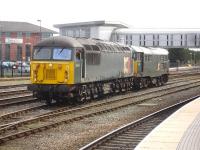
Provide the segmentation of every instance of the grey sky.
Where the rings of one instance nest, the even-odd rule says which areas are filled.
[[[200,28],[199,14],[199,4],[198,0],[48,0],[2,0],[0,3],[1,4],[0,15],[0,21],[23,21],[33,23],[39,25],[38,19],[42,19],[42,26],[47,27],[53,29],[53,24],[58,24],[75,22],[88,21],[100,20],[115,21],[120,21],[137,28]]]

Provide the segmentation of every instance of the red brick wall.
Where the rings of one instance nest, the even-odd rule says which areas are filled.
[[[37,33],[33,33],[29,36],[31,37],[26,37],[26,34],[23,33],[22,36],[23,40],[22,47],[22,59],[26,60],[26,46],[27,44],[31,46],[31,53],[32,55],[32,50],[34,45],[38,42],[40,41],[40,37],[39,35],[41,34]],[[10,45],[10,61],[16,61],[17,59],[17,46],[18,44],[13,43],[11,44]],[[5,40],[5,33],[3,33],[2,36],[2,60],[5,60],[5,43],[6,45]],[[10,38],[17,38],[17,33],[11,33],[10,36]]]

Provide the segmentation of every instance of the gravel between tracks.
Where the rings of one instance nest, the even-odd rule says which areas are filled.
[[[123,125],[136,120],[141,117],[171,104],[181,100],[181,99],[185,99],[200,92],[200,88],[195,88],[190,90],[168,95],[163,97],[159,99],[155,99],[139,105],[135,106],[130,106],[126,108],[120,109],[114,112],[104,114],[88,118],[81,121],[75,122],[71,124],[66,124],[59,126],[56,128],[52,129],[23,138],[8,142],[1,146],[0,145],[0,149],[7,150],[25,150],[29,149],[30,150],[34,149],[43,150],[52,149],[56,150],[77,149],[84,145],[101,136]]]

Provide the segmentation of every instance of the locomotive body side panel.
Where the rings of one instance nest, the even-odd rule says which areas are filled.
[[[112,52],[106,52],[102,51],[100,57],[100,63],[95,65],[88,64],[86,61],[86,74],[85,82],[91,82],[105,80],[114,79],[124,77],[132,76],[133,72],[133,67],[131,61],[131,56],[129,52],[124,53],[120,52],[116,53]],[[89,60],[85,60],[87,61]]]

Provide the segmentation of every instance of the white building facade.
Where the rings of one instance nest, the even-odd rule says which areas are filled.
[[[105,40],[110,41],[117,42],[128,45],[140,46],[151,47],[176,48],[196,48],[200,47],[200,29],[138,29],[130,28],[126,25],[122,23],[118,22],[95,21],[90,21],[92,22],[71,23],[67,24],[61,24],[55,25],[55,27],[60,29],[59,30],[60,35],[72,37],[78,37],[93,38]]]

